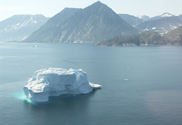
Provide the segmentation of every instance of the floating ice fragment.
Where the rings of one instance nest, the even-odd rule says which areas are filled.
[[[98,84],[94,84],[87,81],[87,74],[81,69],[69,69],[69,70],[61,68],[48,68],[50,69],[45,69],[37,70],[33,75],[33,77],[28,80],[28,85],[24,85],[26,86],[23,88],[25,96],[28,98],[32,101],[35,102],[44,102],[48,101],[50,95],[51,96],[58,96],[64,94],[73,94],[71,95],[80,94],[86,94],[90,92],[94,89],[99,88],[102,86]]]
[[[33,47],[37,48],[38,46],[39,45],[34,45],[31,47]]]

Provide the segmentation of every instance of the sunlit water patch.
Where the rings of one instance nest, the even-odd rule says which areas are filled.
[[[125,79],[123,80],[128,81],[130,79]]]
[[[23,91],[18,92],[14,93],[13,92],[13,96],[18,99],[21,100],[27,101],[25,102],[35,105],[37,104],[33,102],[28,98],[26,97]]]

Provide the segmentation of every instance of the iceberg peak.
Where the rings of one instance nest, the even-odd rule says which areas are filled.
[[[41,69],[34,72],[33,77],[28,80],[28,85],[25,85],[23,89],[26,96],[28,98],[32,101],[35,102],[44,102],[48,101],[50,95],[51,96],[57,96],[65,94],[86,94],[92,91],[93,89],[102,87],[98,84],[94,84],[87,81],[87,74],[81,69],[69,69],[69,70],[61,68],[50,68],[48,69]]]

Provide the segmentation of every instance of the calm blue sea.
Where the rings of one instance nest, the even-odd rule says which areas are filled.
[[[182,125],[182,46],[145,47],[98,47],[91,44],[39,44],[17,43],[9,43],[1,42],[0,45],[0,125]],[[52,97],[48,103],[42,104],[36,104],[28,102],[24,97],[22,87],[27,84],[27,80],[31,77],[36,70],[49,67],[70,69],[68,68],[82,69],[88,74],[88,81],[94,83],[102,85],[102,89],[97,90],[86,95],[70,96]],[[32,47],[34,45],[38,45],[38,48]]]

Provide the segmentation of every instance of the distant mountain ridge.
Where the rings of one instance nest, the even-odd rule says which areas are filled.
[[[138,15],[140,16],[135,16],[138,18],[146,21],[150,19],[150,17],[145,15]]]
[[[168,17],[176,16],[167,12],[166,12],[161,15],[153,17],[148,20],[152,21],[150,20],[156,20]]]
[[[111,39],[117,36],[121,36],[124,38],[129,35],[130,35],[134,38],[132,35],[142,34],[148,32],[154,32],[158,33],[163,36],[168,43],[166,44],[180,44],[181,37],[178,27],[182,26],[182,15],[176,16],[167,12],[157,16],[151,18],[145,15],[135,16],[127,14],[117,14],[110,8],[106,5],[99,1],[83,9],[79,8],[66,8],[51,18],[50,19],[41,15],[16,15],[9,18],[0,22],[0,41],[12,41],[33,42],[56,43],[98,43],[106,41]],[[175,33],[179,34],[177,35],[170,36]],[[174,43],[168,41],[170,39]]]
[[[34,32],[31,36],[27,38],[24,42],[46,42],[67,43],[96,43],[104,41],[112,38],[120,34],[136,34],[139,32],[138,31],[122,19],[110,8],[106,5],[98,1],[98,2],[95,3],[83,9],[80,9],[71,14],[69,13],[66,14],[70,16],[64,21],[58,21],[57,25],[52,24],[50,23],[55,21],[55,17],[59,17],[61,13],[64,13],[62,11],[58,14],[53,17],[44,25],[38,30]]]
[[[162,36],[160,35],[156,32],[146,32],[136,35],[119,35],[115,37],[114,38],[104,42],[96,44],[98,46],[153,46],[170,45],[182,45],[182,26],[181,26],[176,29],[167,33]]]
[[[154,18],[151,20],[146,21],[137,25],[136,27],[139,31],[143,32],[148,31],[153,32],[157,32],[162,35],[179,27],[182,26],[182,15],[178,16],[171,16],[173,15],[166,17],[160,17],[160,18],[158,17]],[[155,19],[158,18],[160,19]]]
[[[29,36],[30,34],[39,28],[44,24],[46,23],[46,22],[49,18],[46,17],[42,15],[15,15],[11,17],[0,22],[0,41],[7,41],[18,40],[22,40]]]
[[[134,27],[139,24],[145,21],[145,20],[137,18],[137,17],[127,14],[118,14],[121,18]]]

